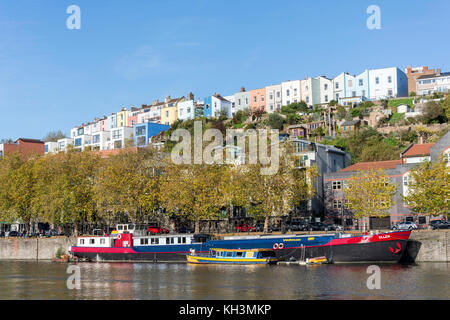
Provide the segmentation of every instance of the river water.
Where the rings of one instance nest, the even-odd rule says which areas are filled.
[[[268,266],[264,265],[244,266],[132,263],[76,263],[70,264],[46,262],[20,261],[0,261],[0,299],[99,299],[112,300],[116,299],[177,300],[183,299],[202,300],[250,300],[333,299],[450,299],[450,263],[424,263],[412,265],[385,264],[380,266],[380,289],[368,290],[367,281],[371,274],[367,273],[368,265],[327,265],[313,266],[283,265]],[[67,284],[69,275],[80,273],[80,289],[69,289]],[[69,265],[80,268],[71,267],[73,273],[67,274]],[[76,283],[69,280],[70,285]]]

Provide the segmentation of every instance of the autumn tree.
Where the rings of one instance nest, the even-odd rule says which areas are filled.
[[[268,233],[269,221],[271,216],[282,216],[288,214],[291,209],[300,202],[311,199],[314,194],[314,183],[317,176],[317,170],[315,167],[303,168],[299,168],[299,157],[294,151],[292,143],[287,142],[280,148],[279,159],[279,168],[271,174],[263,174],[264,165],[260,163],[246,165],[246,181],[246,194],[248,195],[250,204],[249,213],[255,217],[264,219],[264,232]]]
[[[222,172],[224,167],[218,164],[177,164],[169,162],[164,171],[164,176],[161,183],[161,192],[160,194],[162,206],[166,209],[168,214],[175,213],[195,222],[195,231],[197,234],[200,230],[200,221],[213,219],[220,208],[221,208],[227,203],[223,195],[224,183]]]
[[[411,170],[408,179],[408,190],[407,194],[404,198],[406,205],[410,207],[413,211],[417,213],[435,216],[441,215],[445,215],[449,216],[450,212],[450,169],[447,163],[442,156],[439,161],[431,162],[425,162],[419,166]]]
[[[35,195],[34,185],[36,179],[33,173],[33,169],[34,159],[24,160],[19,153],[7,154],[4,159],[0,160],[0,178],[1,182],[0,191],[0,217],[9,221],[14,221],[18,220],[24,223],[26,231],[28,231],[31,223],[37,216],[32,205]]]
[[[395,195],[397,189],[396,185],[389,182],[389,178],[386,174],[383,169],[373,169],[369,170],[359,171],[355,174],[347,181],[347,185],[344,190],[345,194],[345,206],[354,213],[353,215],[356,219],[360,219],[372,217],[384,217],[388,215],[388,211],[394,204],[393,196]]]
[[[126,213],[131,221],[135,223],[144,221],[150,216],[154,214],[155,210],[159,208],[159,169],[158,156],[155,150],[150,147],[138,150],[125,150],[114,156],[103,160],[103,165],[97,173],[94,186],[94,196],[97,209],[101,215],[109,221],[117,213]]]
[[[44,157],[35,165],[35,170],[37,178],[35,186],[35,190],[38,195],[34,203],[35,210],[39,210],[44,216],[46,221],[54,223],[73,223],[76,235],[81,223],[92,222],[96,220],[97,209],[94,200],[94,193],[95,175],[101,163],[98,155],[92,152],[77,152],[73,150],[69,150],[66,152]]]

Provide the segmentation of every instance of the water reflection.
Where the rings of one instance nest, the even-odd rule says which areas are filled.
[[[69,276],[66,272],[68,265],[48,262],[0,261],[0,299],[103,299],[107,300],[132,299],[167,299],[171,300],[190,299],[200,300],[205,299],[265,300],[270,299],[450,299],[450,286],[449,279],[450,263],[433,263],[414,265],[381,265],[381,290],[369,290],[366,285],[368,276],[367,269],[368,265],[331,265],[311,266],[221,265],[164,264],[138,263],[76,263],[81,272],[81,290],[68,290],[66,281]]]

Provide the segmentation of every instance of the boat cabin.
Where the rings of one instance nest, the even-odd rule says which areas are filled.
[[[211,256],[216,258],[245,259],[256,259],[273,258],[277,256],[274,251],[270,249],[211,249]]]

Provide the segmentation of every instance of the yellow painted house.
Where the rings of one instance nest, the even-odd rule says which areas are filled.
[[[123,108],[121,111],[116,114],[117,123],[117,127],[121,127],[128,126],[128,112],[126,108]]]
[[[161,124],[168,125],[172,125],[178,118],[178,108],[177,106],[179,102],[183,102],[185,99],[184,97],[180,98],[171,99],[170,96],[165,99],[164,107],[161,110]]]

